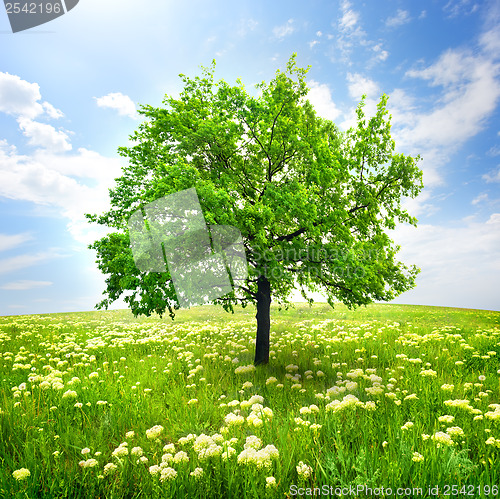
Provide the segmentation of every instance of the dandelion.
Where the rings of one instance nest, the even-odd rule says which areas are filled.
[[[20,468],[22,469],[15,470],[12,474],[14,478],[18,481],[20,481],[24,480],[31,475],[31,474],[29,470],[25,468]]]

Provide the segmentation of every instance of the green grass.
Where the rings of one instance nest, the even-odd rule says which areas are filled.
[[[293,497],[293,486],[344,488],[344,494],[330,497],[396,497],[396,488],[422,488],[422,492],[398,497],[438,497],[427,490],[438,485],[440,498],[446,491],[445,486],[457,485],[460,497],[491,497],[499,494],[500,476],[500,312],[405,305],[373,305],[352,311],[342,306],[297,304],[292,310],[272,309],[271,364],[253,369],[255,308],[237,309],[233,315],[209,306],[180,311],[176,318],[134,318],[129,311],[115,311],[2,317],[0,323],[0,497],[12,498],[254,498]],[[392,489],[392,494],[367,493],[364,487]],[[30,476],[17,481],[12,472],[26,468]],[[160,424],[162,430],[151,439],[146,431]],[[201,478],[190,475],[197,467],[204,469]],[[276,486],[265,487],[268,478],[273,476]],[[230,413],[240,424],[230,424]],[[243,373],[237,371],[243,366],[251,366]],[[351,496],[345,488],[359,491]],[[305,473],[299,472],[302,461]]]

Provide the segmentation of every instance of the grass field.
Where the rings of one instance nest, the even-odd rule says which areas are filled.
[[[181,311],[173,322],[168,318],[135,318],[127,311],[117,311],[0,317],[0,498],[264,498],[301,496],[330,497],[490,497],[500,496],[500,312],[418,306],[374,305],[354,311],[338,306],[299,304],[288,310],[272,309],[270,365],[254,368],[255,309],[238,309],[233,316],[213,306]]]

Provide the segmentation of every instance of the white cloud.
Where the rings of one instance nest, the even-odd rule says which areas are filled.
[[[100,229],[92,227],[83,216],[86,212],[99,213],[109,208],[108,188],[113,185],[113,179],[120,176],[122,162],[120,158],[106,158],[95,152],[80,148],[76,154],[58,154],[52,151],[37,151],[31,156],[18,154],[15,147],[9,145],[4,141],[0,141],[0,173],[2,180],[0,187],[0,196],[9,199],[26,201],[53,209],[55,214],[69,219],[68,230],[77,241],[87,244],[103,233]],[[95,185],[89,186],[89,180]]]
[[[34,254],[22,254],[12,257],[0,260],[0,274],[4,274],[27,268],[35,265],[55,259],[64,257],[65,255],[58,252],[58,251],[54,249],[45,252],[41,252]]]
[[[0,289],[9,290],[27,290],[41,288],[53,285],[53,283],[49,281],[43,281],[23,280],[14,281],[0,286]]]
[[[487,201],[488,199],[488,194],[484,193],[482,193],[472,200],[471,204],[474,205],[476,205],[484,201]]]
[[[308,41],[309,48],[313,49],[312,48],[316,45],[320,43],[319,42],[318,40],[314,40],[309,42]]]
[[[471,0],[449,0],[447,4],[443,7],[443,11],[447,13],[449,17],[455,17],[461,15],[469,15],[477,11],[480,5]]]
[[[349,93],[353,99],[357,101],[361,100],[362,95],[366,94],[368,98],[375,97],[379,91],[379,87],[374,81],[359,74],[354,74],[348,73],[347,76],[348,87]]]
[[[474,56],[466,51],[449,50],[441,56],[437,62],[423,70],[414,70],[407,72],[407,76],[423,78],[430,81],[431,86],[439,85],[445,87],[441,100],[430,112],[420,114],[416,119],[415,126],[409,130],[405,141],[410,141],[414,144],[421,144],[426,146],[445,147],[454,149],[476,134],[483,128],[485,121],[495,109],[500,98],[500,83],[498,79],[499,67],[487,58],[479,55]]]
[[[415,264],[423,270],[417,279],[417,287],[398,298],[399,303],[413,303],[476,308],[498,309],[498,283],[500,279],[500,213],[493,213],[485,223],[467,222],[459,226],[450,226],[420,225],[416,228],[406,225],[398,226],[393,235],[396,243],[401,245],[401,251],[398,258],[407,264]]]
[[[333,102],[330,89],[327,84],[321,84],[313,80],[308,82],[310,89],[307,95],[307,98],[321,117],[331,120],[335,120],[340,115],[340,111]]]
[[[495,28],[485,32],[481,34],[479,41],[484,51],[489,54],[492,58],[497,59],[500,55],[500,31],[497,25]]]
[[[21,116],[32,119],[43,113],[43,106],[38,102],[41,98],[39,85],[35,83],[30,83],[22,79],[18,76],[7,73],[0,72],[0,111],[16,116]]]
[[[337,22],[338,34],[334,36],[332,35],[327,35],[329,40],[335,38],[335,44],[341,56],[340,60],[344,63],[350,66],[353,64],[353,48],[362,49],[369,51],[371,59],[363,64],[368,68],[380,61],[384,61],[388,56],[388,52],[382,49],[380,43],[368,39],[366,33],[361,26],[360,17],[360,13],[352,8],[352,4],[347,0],[343,0],[340,5],[340,16]],[[362,51],[358,50],[355,55],[361,55]],[[331,61],[336,62],[335,57],[331,57]]]
[[[28,233],[22,233],[10,235],[11,234],[4,234],[0,233],[0,251],[4,251],[12,249],[17,247],[23,244],[28,241],[33,240],[33,236]]]
[[[342,15],[339,21],[339,27],[341,31],[353,31],[359,20],[359,13],[351,9],[352,5],[348,0],[343,0],[341,4],[341,9]]]
[[[396,27],[409,23],[411,20],[411,18],[408,11],[400,9],[398,9],[396,14],[394,16],[390,17],[386,20],[386,26],[391,27]]]
[[[72,145],[70,144],[68,135],[62,131],[58,131],[52,126],[47,124],[41,123],[25,118],[18,118],[19,126],[25,136],[29,138],[28,144],[34,146],[39,146],[51,151],[57,152],[68,151],[72,149]]]
[[[255,30],[259,23],[253,19],[251,18],[249,19],[244,19],[240,20],[239,25],[237,32],[238,36],[243,37],[244,37],[250,32]]]
[[[274,27],[273,29],[273,33],[276,38],[281,39],[291,34],[295,31],[295,27],[293,25],[294,21],[293,19],[289,19],[286,24],[279,26]]]
[[[58,119],[64,116],[64,114],[49,103],[48,102],[44,102],[43,101],[42,106],[48,116],[53,119]]]
[[[496,169],[498,170],[493,170],[488,173],[483,175],[482,177],[486,182],[490,183],[499,182],[500,184],[500,166]]]
[[[98,107],[114,109],[118,111],[119,115],[126,116],[133,118],[137,117],[135,104],[129,96],[125,95],[120,92],[110,93],[106,95],[99,98],[95,97]]]
[[[375,57],[376,61],[384,61],[388,58],[389,54],[386,50],[383,50],[381,44],[377,44],[372,47],[373,52],[375,52]]]

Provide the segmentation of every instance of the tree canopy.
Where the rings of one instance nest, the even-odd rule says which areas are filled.
[[[417,166],[419,158],[396,152],[387,107],[388,95],[381,95],[375,115],[368,118],[364,114],[365,95],[356,109],[357,125],[343,133],[332,121],[319,117],[307,98],[306,69],[297,67],[294,53],[284,71],[277,70],[274,80],[257,84],[258,96],[250,95],[239,78],[233,87],[223,80],[214,81],[215,61],[194,79],[180,74],[184,87],[178,98],[166,96],[161,107],[143,105],[139,112],[146,119],[131,136],[132,145],[119,148],[119,154],[129,160],[110,192],[111,209],[103,214],[86,215],[91,220],[114,230],[89,247],[96,250],[99,269],[106,275],[106,296],[98,307],[106,307],[122,295],[135,315],[168,312],[172,318],[179,307],[170,272],[141,272],[134,263],[127,223],[134,211],[155,200],[186,189],[195,187],[207,225],[231,225],[241,232],[249,269],[246,279],[234,286],[233,291],[212,301],[231,311],[234,304],[257,304],[257,328],[256,363],[269,362],[269,309],[271,297],[281,304],[288,304],[291,292],[298,287],[305,299],[307,291],[323,291],[332,307],[337,300],[350,307],[391,299],[414,286],[418,269],[396,260],[398,249],[387,233],[399,223],[418,223],[402,206],[404,197],[416,197],[423,187],[421,170]]]

